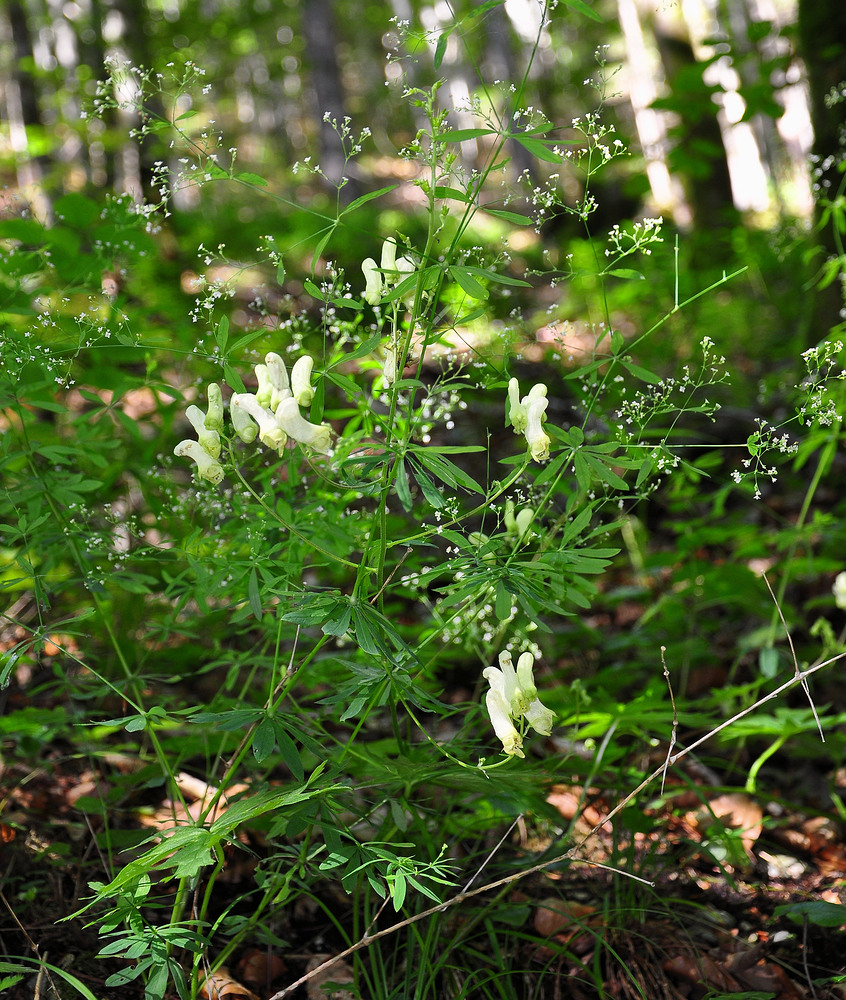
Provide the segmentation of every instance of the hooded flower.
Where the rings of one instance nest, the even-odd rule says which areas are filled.
[[[199,479],[205,479],[216,485],[221,482],[224,477],[224,469],[202,446],[199,442],[187,439],[178,443],[174,450],[174,455],[178,457],[187,457],[193,460],[197,465],[196,474]]]
[[[312,424],[301,415],[296,399],[292,397],[282,401],[276,412],[276,422],[283,431],[294,440],[307,445],[316,451],[326,454],[330,449],[330,441],[331,427],[326,424]]]
[[[492,687],[486,694],[486,706],[496,735],[503,745],[503,751],[510,756],[525,757],[522,748],[522,737],[513,724],[508,704],[499,691]]]
[[[196,477],[218,484],[224,477],[224,470],[218,461],[221,450],[219,430],[223,428],[222,415],[222,398],[219,386],[213,383],[208,389],[209,409],[207,414],[194,404],[186,408],[186,416],[197,434],[198,441],[187,439],[178,443],[174,450],[174,456],[191,458],[197,464]]]
[[[836,605],[838,608],[846,610],[846,572],[841,572],[836,577],[832,589]]]
[[[260,441],[267,447],[280,453],[284,447],[287,439],[285,431],[278,424],[273,412],[260,404],[257,397],[248,393],[241,393],[232,395],[230,406],[233,420],[233,425],[241,438],[246,441],[245,432],[247,424],[252,420],[258,425]]]
[[[507,536],[519,545],[528,540],[533,533],[530,527],[535,515],[534,509],[527,507],[522,508],[515,514],[514,500],[507,500],[505,505],[504,522]]]
[[[369,257],[362,262],[362,269],[365,279],[365,285],[364,300],[371,305],[378,305],[382,297],[382,277],[373,258]]]
[[[508,386],[509,408],[508,420],[516,434],[524,434],[533,459],[537,461],[546,461],[549,457],[550,437],[542,430],[542,424],[546,418],[545,412],[548,406],[547,387],[542,383],[536,383],[522,400],[519,395],[519,384],[516,378],[510,378]]]
[[[206,414],[195,405],[187,406],[185,414],[197,434],[199,444],[214,460],[219,457],[221,449],[220,436],[217,430],[208,430],[206,424]]]
[[[525,719],[529,726],[541,735],[549,735],[555,718],[554,713],[543,705],[538,698],[533,676],[534,656],[528,651],[519,656],[516,671],[509,651],[499,653],[499,668],[487,667],[482,674],[489,681],[490,689],[486,695],[486,705],[497,736],[503,743],[504,753],[521,756],[522,740],[514,724],[515,720]],[[512,731],[517,734],[516,742]]]
[[[295,363],[291,372],[291,391],[296,402],[301,406],[309,406],[314,398],[315,391],[311,385],[311,377],[314,363],[312,357],[308,355],[302,355]]]
[[[548,405],[548,400],[544,395],[529,400],[526,410],[526,422],[525,435],[532,458],[540,463],[549,459],[550,438],[542,428],[542,424],[545,419],[545,412]]]
[[[210,383],[207,390],[208,408],[204,421],[205,429],[219,432],[223,431],[224,426],[223,415],[223,401],[220,386],[216,383]]]

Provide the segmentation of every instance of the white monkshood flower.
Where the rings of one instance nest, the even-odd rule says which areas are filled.
[[[836,605],[838,608],[846,610],[846,572],[841,572],[836,577],[832,589]]]
[[[396,379],[396,350],[392,343],[390,343],[384,347],[384,357],[382,369],[382,378],[386,387],[390,387]]]
[[[519,392],[519,384],[517,378],[513,377],[509,380],[508,387],[508,396],[510,404],[509,418],[515,434],[523,433],[526,426],[526,416],[525,405],[521,402]]]
[[[256,397],[248,393],[234,394],[231,399],[230,408],[233,418],[233,424],[244,441],[244,436],[239,429],[244,426],[244,419],[242,415],[235,416],[238,410],[247,415],[258,425],[260,441],[267,447],[281,454],[287,440],[285,431],[277,422],[273,412],[265,407],[261,406]]]
[[[213,459],[218,459],[221,450],[220,436],[217,430],[209,430],[206,426],[206,414],[198,407],[194,405],[189,405],[184,413],[197,434],[199,444],[209,455]]]
[[[550,437],[542,430],[542,424],[545,419],[545,411],[548,405],[548,400],[544,395],[533,398],[529,398],[526,410],[526,422],[525,435],[532,457],[535,461],[542,462],[549,459]]]
[[[205,416],[204,425],[207,430],[212,430],[218,432],[222,432],[224,427],[223,412],[223,401],[220,386],[216,383],[210,383],[207,390],[208,406],[208,410]]]
[[[329,452],[331,428],[328,424],[312,424],[302,416],[295,399],[291,397],[282,401],[276,412],[276,421],[283,431],[294,440],[306,445],[318,452],[325,454]]]
[[[507,755],[523,757],[525,756],[522,750],[522,738],[512,721],[509,705],[499,691],[492,687],[486,694],[485,699],[488,713],[497,738],[502,742],[503,750]]]
[[[524,433],[533,459],[537,461],[548,460],[550,440],[540,425],[545,419],[545,411],[548,405],[547,388],[543,383],[534,384],[526,397],[519,399],[519,384],[516,378],[511,378],[508,385],[509,409],[509,419],[515,434]]]
[[[369,257],[362,262],[362,270],[364,275],[366,286],[364,296],[364,300],[373,306],[378,305],[382,297],[382,277],[377,268],[376,262],[373,258]]]
[[[234,405],[234,395],[230,403],[230,414],[235,432],[243,443],[250,444],[255,440],[258,434],[258,428],[248,412],[243,406]]]
[[[270,374],[267,365],[263,364],[255,364],[254,371],[258,384],[254,395],[259,405],[264,408],[269,408],[273,392],[270,380]]]
[[[268,406],[275,413],[280,403],[284,400],[291,397],[291,389],[285,364],[280,356],[271,352],[266,355],[265,360],[267,367],[271,389],[271,398]]]
[[[538,699],[534,699],[530,704],[525,713],[525,717],[530,726],[540,735],[546,736],[550,735],[554,724],[555,716],[553,712],[544,706]]]
[[[396,266],[396,262],[397,244],[395,239],[391,237],[385,240],[382,246],[380,266],[383,271],[393,271]]]
[[[224,477],[223,467],[205,450],[199,442],[187,439],[178,443],[174,450],[174,455],[178,457],[186,457],[192,459],[197,465],[196,474],[198,478],[207,480],[215,485],[220,483]]]
[[[538,698],[533,676],[534,656],[528,651],[519,657],[516,671],[509,651],[499,653],[499,669],[490,666],[483,671],[483,675],[490,685],[490,689],[486,696],[486,704],[497,735],[502,741],[505,752],[511,754],[519,752],[507,747],[522,746],[522,741],[515,744],[509,730],[501,718],[494,719],[494,710],[507,709],[510,728],[516,730],[512,722],[523,718],[539,735],[550,735],[555,718],[554,713],[543,705]],[[509,739],[508,746],[503,736],[503,732]]]
[[[515,515],[514,500],[506,500],[504,523],[507,535],[514,540],[515,544],[520,545],[532,535],[530,528],[536,512],[530,507],[523,508]]]
[[[311,385],[311,377],[314,363],[312,357],[303,354],[294,364],[291,373],[291,389],[294,398],[300,406],[309,406],[314,398],[315,391]]]

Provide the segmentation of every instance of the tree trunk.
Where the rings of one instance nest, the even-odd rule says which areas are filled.
[[[822,214],[828,203],[838,197],[846,177],[838,168],[846,156],[846,99],[827,107],[826,97],[833,90],[842,90],[846,77],[846,4],[841,0],[799,0],[798,19],[800,53],[805,61],[810,91],[811,116],[814,132],[814,170],[813,184],[820,245],[826,258],[842,256],[846,233],[837,232],[832,222],[821,226]],[[826,289],[816,289],[812,326],[809,341],[814,344],[824,338],[831,328],[843,322],[843,287],[835,280]],[[845,260],[841,265],[841,273],[846,267]]]

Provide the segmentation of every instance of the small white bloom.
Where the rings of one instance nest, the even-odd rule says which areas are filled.
[[[282,401],[276,412],[276,421],[280,428],[289,436],[300,443],[304,444],[321,453],[327,453],[330,449],[330,441],[331,429],[328,424],[312,424],[301,415],[299,408],[295,399],[291,397]]]
[[[832,589],[835,598],[835,602],[838,608],[846,610],[846,572],[841,572],[836,577]]]
[[[199,442],[187,439],[178,443],[174,450],[174,455],[178,457],[187,457],[193,460],[197,465],[196,473],[198,478],[207,480],[216,485],[225,477],[223,468],[202,446]]]

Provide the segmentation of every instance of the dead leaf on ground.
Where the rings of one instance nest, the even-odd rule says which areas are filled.
[[[308,981],[306,989],[309,1000],[325,1000],[329,995],[334,1000],[356,1000],[357,992],[344,989],[334,989],[330,990],[326,988],[330,983],[342,986],[355,983],[355,974],[351,966],[343,960],[338,960],[328,965]],[[317,954],[312,957],[306,968],[307,973],[316,969],[333,956],[327,954]]]
[[[260,1000],[253,992],[232,978],[225,967],[221,967],[213,974],[203,979],[200,986],[200,995],[208,1000],[222,1000],[222,998],[230,998],[234,1000],[238,998],[245,998],[245,1000]]]

